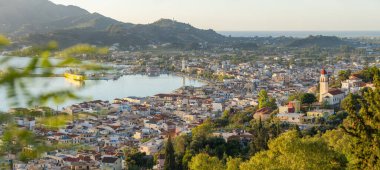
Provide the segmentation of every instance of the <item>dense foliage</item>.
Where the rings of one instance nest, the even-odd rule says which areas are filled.
[[[272,109],[276,109],[277,108],[276,101],[274,98],[268,96],[267,92],[266,90],[262,90],[259,92],[258,99],[259,104],[258,108],[260,109],[266,107],[268,107]]]
[[[323,137],[333,149],[345,155],[348,161],[348,165],[349,169],[375,169],[380,167],[380,148],[379,137],[380,139],[379,116],[379,106],[380,98],[378,98],[380,94],[378,89],[377,89],[366,94],[364,98],[357,98],[353,95],[348,96],[347,101],[348,105],[345,106],[348,113],[348,117],[344,121],[341,128],[326,132]],[[377,95],[377,99],[371,100]]]
[[[124,154],[126,165],[126,167],[130,170],[149,169],[153,168],[154,162],[154,160],[152,156],[146,155],[146,153],[142,153],[133,148],[128,148],[123,151],[125,152]]]
[[[171,140],[171,137],[169,137],[169,138],[166,145],[165,150],[165,155],[164,170],[171,170],[176,168],[175,159],[173,144]]]
[[[252,119],[252,114],[256,109],[248,108],[244,111],[227,110],[220,119],[208,120],[192,130],[192,134],[178,137],[175,140],[176,159],[180,159],[183,161],[175,161],[180,164],[181,169],[260,169],[375,169],[380,167],[379,163],[380,153],[380,124],[380,92],[379,83],[375,83],[377,89],[368,88],[363,90],[358,94],[349,94],[342,103],[342,110],[330,116],[318,126],[300,131],[297,126],[281,123],[273,118],[267,121],[256,120]],[[246,130],[252,134],[252,140],[248,141],[240,140],[226,140],[214,134],[212,132],[235,129],[230,127],[239,127]],[[315,95],[306,93],[302,93],[295,96],[295,99],[300,99],[302,103],[308,105],[316,101]],[[264,91],[261,94],[261,102],[267,102],[268,98]],[[372,79],[376,82],[380,78],[374,73]],[[234,115],[238,115],[244,119],[237,119]],[[250,114],[250,118],[245,116]],[[240,127],[235,125],[240,123]]]

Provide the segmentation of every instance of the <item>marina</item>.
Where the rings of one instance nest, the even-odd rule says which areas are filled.
[[[121,77],[116,80],[93,80],[89,79],[84,81],[77,81],[65,78],[63,76],[59,77],[35,77],[25,78],[24,81],[29,85],[29,89],[32,94],[38,94],[42,92],[49,92],[67,89],[72,90],[85,99],[79,100],[70,100],[58,105],[54,103],[49,103],[48,106],[55,108],[61,109],[66,106],[77,103],[90,100],[112,100],[116,98],[132,96],[137,96],[141,97],[152,96],[159,93],[169,93],[183,86],[184,78],[186,85],[199,87],[205,84],[193,79],[167,74],[153,77],[145,75],[126,75]],[[7,111],[10,107],[6,95],[6,89],[3,87],[0,88],[0,111]],[[22,96],[20,96],[20,100],[22,101]]]

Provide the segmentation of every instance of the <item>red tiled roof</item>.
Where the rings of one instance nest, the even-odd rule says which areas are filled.
[[[63,158],[64,161],[69,162],[79,162],[80,160],[80,158],[64,157],[66,158]]]
[[[80,135],[71,134],[66,135],[70,137],[70,138],[74,138],[79,136]]]
[[[79,159],[85,161],[85,162],[89,162],[93,160],[90,158],[92,157],[88,156],[79,155]]]
[[[289,102],[288,104],[288,108],[293,108],[294,107],[292,102]]]
[[[119,159],[116,157],[104,157],[102,160],[103,163],[114,163]]]
[[[330,90],[327,92],[333,95],[336,95],[344,93],[345,92],[340,91],[342,90],[337,89],[334,89]]]
[[[324,69],[323,69],[319,72],[323,75],[327,74],[327,71]]]

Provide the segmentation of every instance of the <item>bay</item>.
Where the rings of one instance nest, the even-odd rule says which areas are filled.
[[[60,110],[64,107],[77,103],[90,100],[107,100],[111,101],[116,98],[121,98],[131,96],[146,97],[161,93],[169,93],[183,86],[183,82],[188,86],[192,86],[199,87],[205,84],[203,82],[187,78],[169,74],[164,74],[154,77],[143,75],[126,75],[121,77],[117,80],[86,80],[84,84],[61,77],[42,77],[24,78],[23,80],[27,86],[27,88],[33,95],[67,89],[71,90],[80,96],[86,98],[79,100],[70,100],[58,105],[51,102],[47,106]],[[10,102],[6,94],[8,90],[4,87],[0,87],[0,111],[7,111],[10,107]],[[26,59],[17,57],[12,59],[14,63],[23,63],[21,61]],[[16,99],[21,103],[24,102],[23,96],[17,96],[20,98]],[[20,88],[16,90],[20,93]],[[26,105],[21,105],[22,107]]]

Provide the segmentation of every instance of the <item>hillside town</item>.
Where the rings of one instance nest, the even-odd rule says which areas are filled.
[[[0,0],[0,170],[380,170],[380,0],[280,0],[179,0]]]
[[[268,98],[273,99],[272,104],[255,110],[250,115],[253,119],[263,121],[274,118],[284,124],[297,125],[301,130],[319,126],[328,120],[330,116],[335,115],[340,109],[340,103],[350,93],[357,93],[364,88],[375,88],[371,82],[364,82],[355,72],[362,70],[365,66],[359,63],[341,62],[310,67],[280,64],[276,61],[287,61],[293,59],[289,56],[281,57],[268,57],[261,61],[247,62],[234,64],[229,60],[220,60],[209,58],[202,58],[173,60],[173,74],[201,80],[207,83],[201,87],[186,86],[186,81],[182,87],[168,94],[158,94],[149,97],[121,96],[111,101],[96,100],[84,102],[65,107],[60,111],[39,107],[28,109],[13,108],[8,111],[12,114],[19,115],[14,117],[17,126],[30,130],[39,138],[43,139],[46,146],[64,145],[76,147],[74,149],[69,147],[44,152],[41,157],[26,162],[14,161],[13,166],[16,170],[39,169],[110,169],[117,170],[126,169],[126,157],[128,150],[132,148],[144,154],[143,158],[155,160],[152,169],[163,169],[165,158],[162,152],[167,139],[186,134],[192,134],[192,129],[206,121],[221,118],[226,112],[237,111],[259,107],[261,95],[265,92]],[[18,114],[21,110],[31,112],[37,112],[42,115],[49,114],[60,114],[71,115],[72,120],[66,120],[62,126],[55,128],[50,128],[38,121],[38,116],[27,116]],[[228,131],[214,131],[213,135],[221,137],[226,141],[233,139],[244,141],[252,141],[253,135],[245,130],[236,128]],[[304,104],[300,99],[291,99],[292,95],[301,93],[311,94],[316,99]],[[337,78],[341,71],[351,70],[347,79],[336,84]],[[154,58],[144,63],[151,63],[152,68],[147,69],[150,74],[161,74],[155,65]],[[15,155],[9,153],[6,157],[10,160],[15,160]],[[36,149],[31,146],[22,149],[32,151]],[[369,65],[379,66],[378,61]],[[114,52],[114,55],[120,55],[124,53]],[[266,62],[273,59],[275,62]]]

